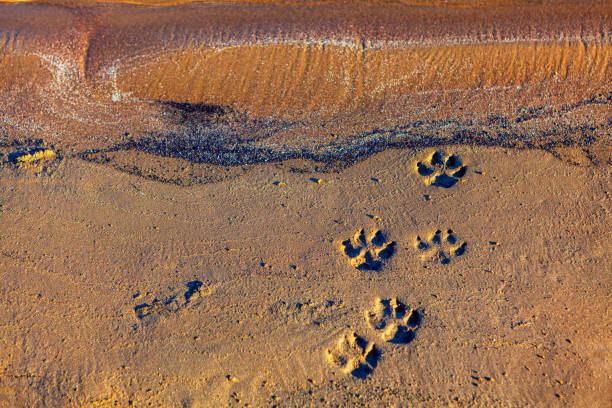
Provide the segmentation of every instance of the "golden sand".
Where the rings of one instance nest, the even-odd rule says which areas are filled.
[[[375,406],[462,407],[607,407],[612,397],[612,339],[609,328],[612,203],[611,54],[609,1],[345,1],[161,2],[130,4],[60,1],[0,6],[0,407],[234,407]]]
[[[413,165],[432,155],[432,150],[388,150],[338,173],[294,172],[291,166],[260,165],[231,180],[187,188],[154,181],[81,160],[69,158],[50,178],[0,167],[1,266],[3,331],[0,352],[0,403],[7,407],[121,405],[177,407],[342,405],[487,406],[548,406],[605,407],[610,395],[610,337],[606,317],[610,280],[610,166],[572,166],[544,152],[445,146],[441,157],[454,153],[469,169],[463,181],[447,189],[426,184]],[[362,228],[367,241],[379,229],[397,248],[377,270],[354,267],[340,244]],[[463,242],[468,243],[463,254],[451,250]],[[325,180],[320,184],[310,181],[311,176]],[[457,241],[449,243],[449,228]],[[418,236],[429,246],[416,245]],[[410,320],[412,309],[421,318]]]

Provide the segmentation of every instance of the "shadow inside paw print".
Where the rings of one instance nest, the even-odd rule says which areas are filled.
[[[374,231],[368,239],[363,228],[355,234],[353,240],[349,239],[341,242],[341,251],[349,258],[351,265],[360,270],[372,270],[377,271],[383,266],[383,262],[388,259],[393,255],[395,248],[395,241],[387,241],[385,235],[379,230]]]
[[[334,349],[325,349],[326,358],[330,364],[339,368],[346,374],[350,374],[361,379],[365,379],[376,368],[379,357],[379,353],[374,344],[369,342],[364,338],[353,332],[342,336],[338,341]]]
[[[201,297],[201,289],[203,285],[202,281],[196,280],[195,281],[191,281],[186,284],[187,290],[184,294],[185,302],[185,304],[189,303],[194,296]]]
[[[428,239],[424,240],[419,236],[416,237],[415,242],[415,247],[422,252],[421,257],[423,261],[428,261],[439,262],[442,264],[447,264],[451,262],[451,257],[460,256],[464,254],[467,248],[467,243],[464,241],[459,244],[456,236],[452,230],[448,229],[444,233],[440,230],[436,230]]]
[[[416,162],[416,171],[420,176],[424,177],[426,184],[445,188],[449,188],[455,185],[467,172],[467,166],[463,165],[458,156],[453,154],[449,156],[443,157],[443,153],[439,151],[435,151],[427,160]]]
[[[417,310],[409,309],[401,302],[397,298],[387,299],[376,298],[373,310],[369,311],[365,313],[367,323],[375,330],[379,332],[382,339],[387,342],[398,344],[407,344],[414,338],[416,330],[420,324],[421,320],[421,315]]]

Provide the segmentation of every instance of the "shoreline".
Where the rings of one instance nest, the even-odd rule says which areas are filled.
[[[195,4],[166,8],[108,5],[87,6],[80,9],[57,9],[40,5],[1,5],[0,30],[4,45],[0,49],[0,65],[5,76],[0,82],[3,143],[40,138],[66,155],[116,149],[125,143],[128,132],[136,145],[144,151],[214,163],[215,150],[226,155],[217,163],[242,164],[232,157],[232,149],[254,156],[266,151],[274,152],[257,160],[275,160],[285,157],[358,155],[364,145],[428,145],[459,142],[506,145],[546,146],[555,143],[583,146],[605,143],[612,133],[608,113],[612,98],[610,82],[612,46],[608,24],[598,2],[589,2],[587,6],[478,7],[466,9],[412,7],[398,4],[365,8],[338,5],[300,6],[241,3],[223,4]],[[182,144],[201,151],[180,150]]]

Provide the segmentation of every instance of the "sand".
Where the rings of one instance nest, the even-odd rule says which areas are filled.
[[[11,140],[44,137],[46,143],[73,155],[88,150],[123,149],[128,133],[141,150],[205,162],[215,160],[204,153],[214,148],[226,154],[216,160],[219,164],[253,163],[258,152],[265,151],[267,160],[301,157],[324,159],[353,158],[377,150],[366,143],[398,147],[441,143],[473,143],[489,145],[550,147],[561,143],[585,147],[601,162],[609,159],[596,148],[610,137],[609,114],[612,47],[606,1],[581,4],[481,5],[470,7],[416,7],[396,2],[385,6],[336,2],[314,6],[307,4],[196,3],[173,7],[145,7],[118,3],[73,7],[26,4],[0,4],[0,63],[4,72],[0,87],[4,139]],[[241,162],[230,153],[249,156]],[[190,146],[181,146],[177,141],[190,140]]]
[[[429,185],[413,168],[429,151],[388,150],[337,174],[291,172],[291,166],[257,165],[242,176],[229,181],[188,188],[152,181],[80,160],[65,160],[50,177],[2,169],[2,321],[2,393],[4,406],[130,406],[242,406],[369,405],[378,406],[606,406],[610,399],[610,168],[571,166],[543,152],[449,146],[442,150],[458,155],[470,170],[450,189]],[[375,298],[397,298],[422,316],[409,344],[388,344],[363,315],[374,308]],[[352,330],[381,350],[374,370],[363,380],[328,362],[323,352]],[[396,250],[377,270],[355,269],[340,244],[363,228],[368,236],[378,228],[396,243]],[[457,245],[439,245],[451,261],[444,263],[430,252],[416,247],[416,236],[426,241],[437,229],[455,232]],[[447,251],[466,241],[468,247],[460,257]]]
[[[90,1],[0,5],[0,338],[0,407],[293,407],[316,406],[429,407],[608,407],[612,402],[612,341],[610,319],[612,272],[612,169],[609,5],[605,2],[420,2],[267,1],[253,3],[198,3],[96,4]]]

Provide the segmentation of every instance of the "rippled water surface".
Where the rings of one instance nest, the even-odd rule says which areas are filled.
[[[321,160],[353,160],[392,146],[434,145],[455,142],[546,148],[560,144],[588,146],[610,138],[609,110],[612,92],[609,80],[611,55],[610,28],[604,4],[595,2],[580,6],[570,4],[447,8],[416,7],[398,4],[379,6],[201,3],[167,7],[108,4],[73,7],[26,4],[0,4],[0,112],[3,143],[41,139],[70,155],[96,150],[138,150],[200,162],[232,165],[297,157]]]

